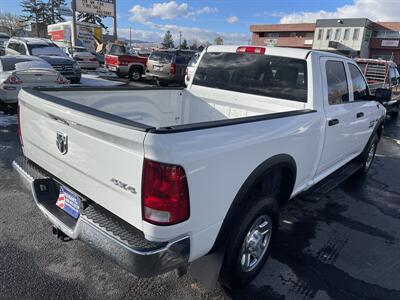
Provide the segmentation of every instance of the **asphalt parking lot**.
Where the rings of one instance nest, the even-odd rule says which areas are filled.
[[[17,132],[17,118],[14,111],[8,110],[0,114],[0,299],[56,298],[125,299],[192,299],[196,298],[217,299],[227,298],[250,299],[400,299],[400,120],[387,120],[384,136],[379,146],[376,159],[366,180],[349,179],[323,195],[302,195],[292,200],[283,210],[280,231],[269,260],[259,275],[249,287],[234,295],[228,295],[219,285],[212,291],[206,291],[187,275],[179,278],[172,272],[155,278],[139,279],[104,259],[80,242],[63,242],[52,236],[51,227],[35,206],[30,196],[22,192],[12,172],[11,163],[16,156],[21,154]]]

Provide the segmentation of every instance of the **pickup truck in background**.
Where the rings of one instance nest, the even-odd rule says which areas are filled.
[[[330,53],[297,49],[244,46],[211,46],[203,51],[187,88],[113,88],[25,89],[19,93],[19,132],[24,155],[13,162],[13,167],[24,185],[32,192],[35,203],[52,224],[55,234],[83,241],[137,276],[154,276],[177,268],[181,269],[221,252],[215,271],[228,289],[236,289],[250,282],[258,273],[268,257],[278,227],[280,209],[289,199],[306,190],[351,161],[357,165],[359,176],[366,175],[373,161],[377,145],[382,134],[385,109],[380,103],[389,95],[387,90],[379,89],[371,96],[363,74],[353,60]],[[214,272],[203,267],[205,272]]]
[[[113,72],[117,74],[117,76],[122,78],[128,76],[130,80],[140,80],[145,73],[146,69],[147,57],[144,57],[128,53],[127,49],[124,45],[116,44],[111,44],[108,48],[104,59],[105,61],[105,66],[108,70]]]
[[[363,72],[369,86],[371,93],[374,93],[377,88],[382,88],[390,90],[392,94],[390,100],[386,102],[382,103],[385,107],[388,114],[392,117],[397,117],[399,113],[400,109],[400,76],[398,70],[396,62],[377,59],[356,58],[355,60],[360,68]]]

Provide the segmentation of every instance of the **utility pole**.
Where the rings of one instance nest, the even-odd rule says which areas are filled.
[[[132,39],[131,32],[132,28],[130,25],[130,30],[129,41],[129,45],[131,49],[132,46]]]
[[[114,41],[118,40],[117,39],[117,20],[116,5],[116,0],[112,1],[114,2],[114,27],[113,25],[114,29]]]
[[[74,47],[76,44],[77,35],[76,22],[76,0],[72,0],[71,4],[72,12],[72,26],[71,43],[71,47]]]
[[[180,30],[179,35],[179,49],[181,49],[181,40],[182,34]]]

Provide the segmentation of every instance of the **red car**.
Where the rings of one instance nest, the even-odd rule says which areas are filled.
[[[130,80],[140,80],[146,69],[147,57],[135,55],[129,53],[124,45],[112,44],[108,49],[107,53],[105,56],[105,65],[107,69],[117,74],[117,76],[122,78],[128,76]]]

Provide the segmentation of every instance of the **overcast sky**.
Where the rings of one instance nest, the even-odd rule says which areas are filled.
[[[212,41],[218,34],[222,37],[225,43],[246,43],[250,37],[249,26],[253,24],[284,23],[313,22],[319,18],[339,18],[366,17],[376,21],[400,21],[400,0],[283,0],[230,0],[210,1],[206,0],[188,1],[149,1],[117,0],[118,32],[120,36],[129,37],[129,28],[132,27],[132,34],[134,39],[156,42],[160,41],[166,30],[171,30],[176,41],[180,31],[182,36],[191,42],[195,40],[199,42]],[[0,0],[0,10],[4,12],[20,13],[19,0]],[[108,18],[105,22],[112,33],[112,20]]]

